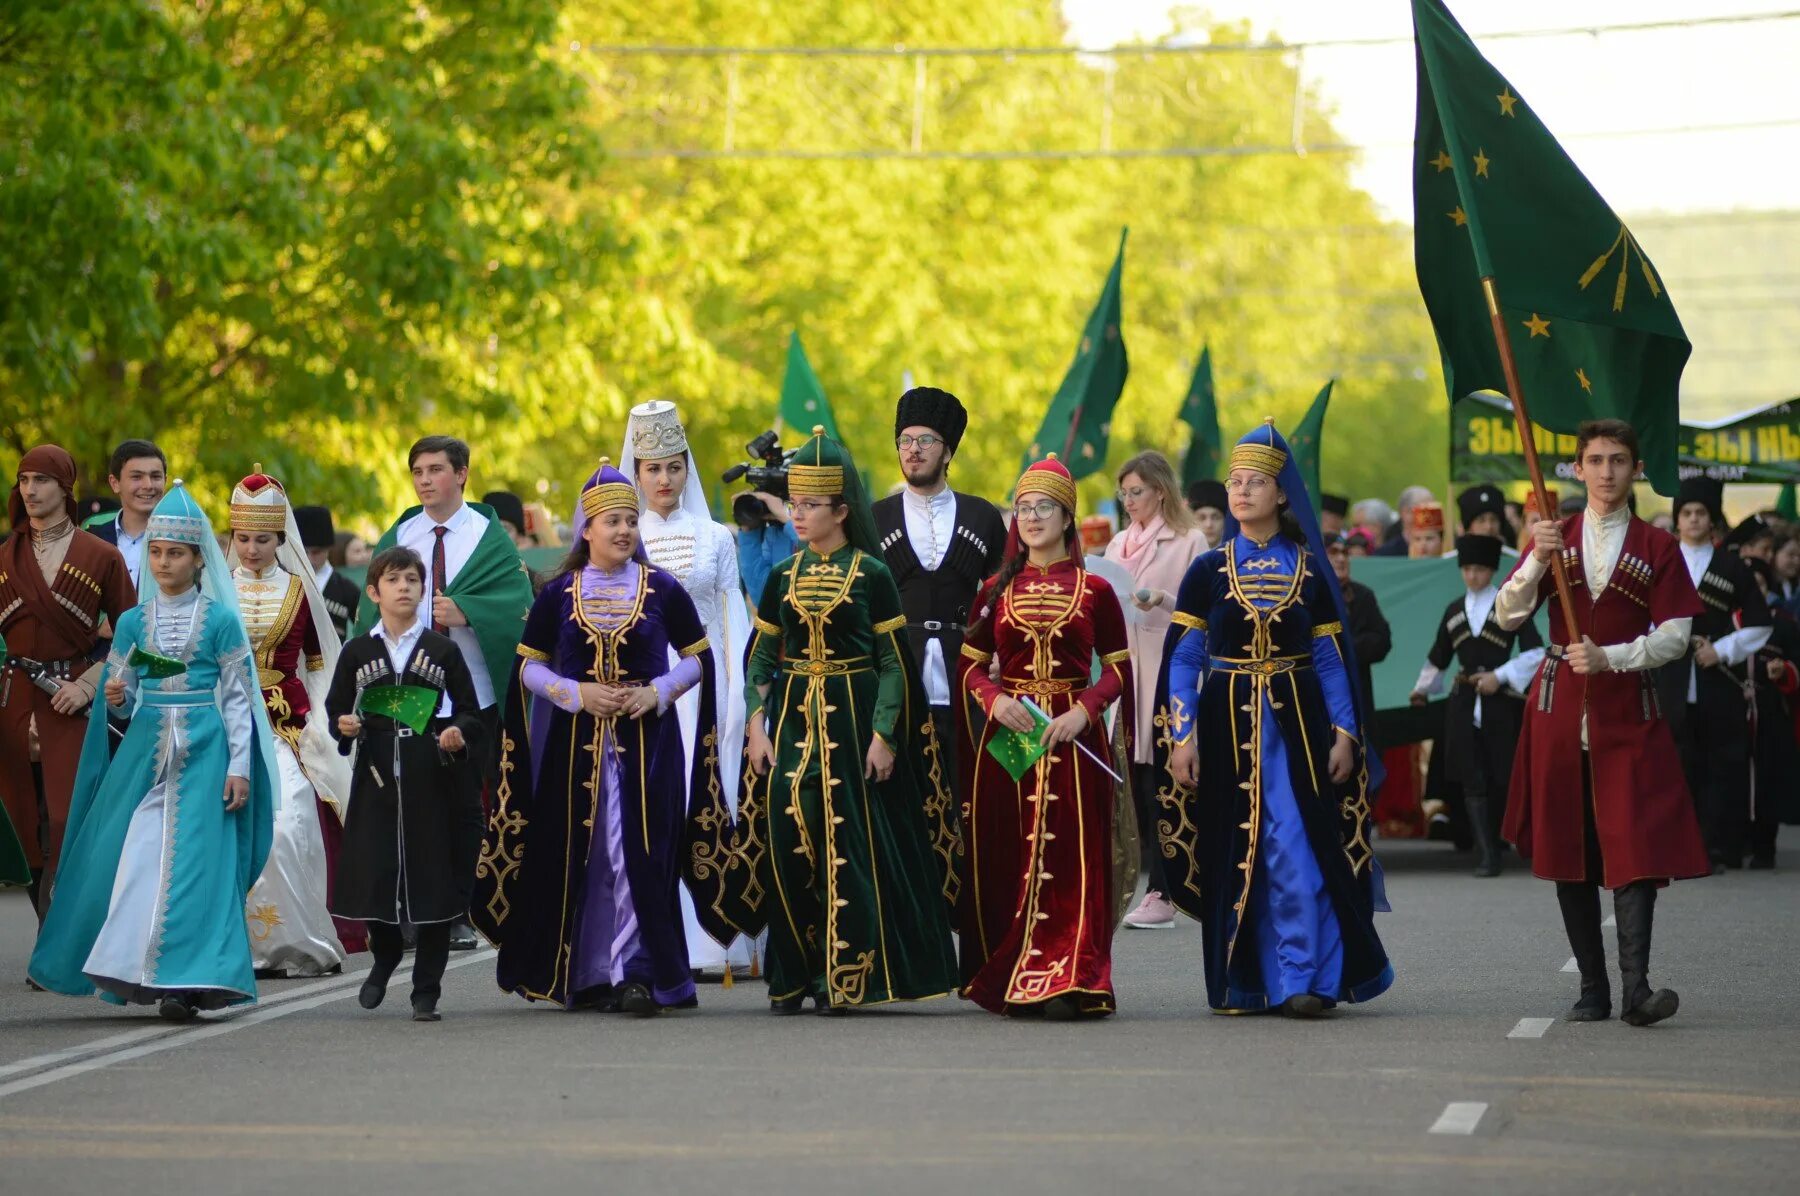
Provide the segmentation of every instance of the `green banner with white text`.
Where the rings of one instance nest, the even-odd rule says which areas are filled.
[[[1683,478],[1700,473],[1724,482],[1781,483],[1800,481],[1800,400],[1790,400],[1710,426],[1686,425],[1680,427],[1680,473]],[[1456,485],[1512,482],[1527,478],[1523,450],[1510,404],[1501,395],[1478,391],[1453,404],[1451,423],[1451,479]],[[1571,482],[1576,438],[1534,427],[1536,446],[1547,481]]]

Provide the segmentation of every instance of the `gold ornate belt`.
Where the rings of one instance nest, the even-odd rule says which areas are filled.
[[[815,677],[852,674],[873,671],[869,656],[839,660],[804,660],[784,662],[784,670],[799,675]]]
[[[1212,671],[1253,675],[1266,677],[1298,669],[1311,668],[1311,656],[1289,656],[1254,659],[1226,658],[1216,656],[1211,658],[1210,667]]]
[[[1072,693],[1085,686],[1085,682],[1072,679],[1028,679],[1003,677],[1000,682],[1008,694],[1025,694],[1033,696],[1044,696]]]

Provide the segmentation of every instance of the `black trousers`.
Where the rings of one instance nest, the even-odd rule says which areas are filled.
[[[1698,702],[1688,704],[1677,738],[1685,777],[1691,790],[1708,855],[1714,862],[1739,866],[1747,849],[1751,755],[1747,706],[1740,692],[1724,677],[1703,676],[1697,679]]]
[[[1596,826],[1589,761],[1583,753],[1583,824],[1586,852],[1584,880],[1573,882],[1557,881],[1557,894],[1567,936],[1580,973],[1582,1001],[1611,1006],[1611,992],[1604,949],[1600,894],[1604,874],[1603,857]],[[1657,881],[1647,879],[1633,882],[1613,891],[1624,1010],[1633,1009],[1651,995],[1647,974]]]
[[[1153,764],[1134,764],[1131,769],[1132,791],[1140,841],[1142,866],[1148,891],[1155,891],[1167,898],[1171,891],[1168,883],[1166,866],[1158,824],[1164,812],[1156,796],[1167,773]]]
[[[450,924],[440,922],[415,926],[416,945],[412,978],[413,984],[411,999],[416,1004],[424,1000],[435,1004],[441,995],[441,983],[447,964],[449,952]],[[394,923],[366,922],[370,948],[376,969],[391,975],[403,960],[404,948],[401,928]]]

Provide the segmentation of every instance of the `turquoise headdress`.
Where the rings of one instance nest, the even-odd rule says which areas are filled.
[[[146,539],[150,541],[166,541],[187,544],[199,549],[210,543],[216,547],[216,539],[211,525],[205,513],[193,499],[182,480],[176,478],[168,491],[155,507],[148,522]]]

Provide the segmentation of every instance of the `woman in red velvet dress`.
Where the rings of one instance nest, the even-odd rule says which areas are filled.
[[[980,592],[959,663],[963,749],[960,753],[965,883],[959,908],[963,996],[994,1012],[1059,1020],[1104,1016],[1114,1011],[1109,952],[1118,911],[1113,879],[1114,780],[1097,760],[1113,759],[1104,713],[1114,701],[1125,700],[1122,725],[1128,737],[1132,727],[1130,654],[1119,600],[1107,582],[1080,567],[1075,485],[1067,469],[1052,457],[1028,469],[1018,484],[1005,566]],[[1029,698],[1053,719],[1042,735],[1052,747],[1016,781],[986,748],[999,727],[1028,732],[1037,725],[1023,704]]]

